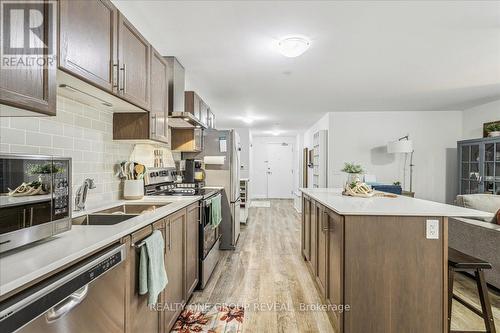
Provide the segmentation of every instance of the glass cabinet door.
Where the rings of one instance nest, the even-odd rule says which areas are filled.
[[[480,193],[484,192],[484,188],[481,176],[481,172],[480,167],[482,160],[482,144],[471,144],[469,145],[462,145],[460,153],[461,159],[461,171],[460,194],[471,194]]]
[[[500,143],[489,142],[484,144],[484,177],[483,175],[484,191],[485,193],[494,194],[500,194]]]
[[[496,139],[494,143],[491,139],[484,142],[472,143],[463,144],[459,146],[460,164],[460,194],[468,194],[483,193],[500,195],[500,143]]]

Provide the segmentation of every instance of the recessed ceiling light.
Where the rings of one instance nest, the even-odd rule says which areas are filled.
[[[286,57],[297,57],[301,55],[308,50],[310,46],[310,42],[307,38],[299,36],[291,36],[282,39],[278,43],[278,49],[281,54]]]

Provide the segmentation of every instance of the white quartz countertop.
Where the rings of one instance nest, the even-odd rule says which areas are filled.
[[[341,215],[364,215],[387,216],[407,216],[452,217],[488,217],[492,215],[490,213],[430,201],[412,198],[404,196],[397,196],[396,198],[384,197],[363,198],[346,196],[342,196],[342,189],[319,188],[313,189],[305,188],[301,188],[300,191],[305,194]]]
[[[201,196],[168,197],[154,196],[138,200],[116,201],[85,211],[74,213],[73,217],[84,215],[123,204],[137,204],[141,203],[152,204],[167,204],[152,212],[141,215],[111,226],[84,225],[73,225],[71,230],[34,244],[15,250],[0,255],[0,296],[4,295],[67,264],[75,261],[97,250],[115,242],[121,238],[134,232],[201,199]]]

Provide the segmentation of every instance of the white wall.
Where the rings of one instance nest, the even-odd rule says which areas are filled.
[[[89,206],[100,204],[107,200],[115,200],[120,198],[120,181],[114,174],[113,169],[115,164],[123,160],[128,160],[133,144],[116,142],[112,140],[112,113],[91,108],[66,98],[58,97],[57,104],[57,117],[30,117],[0,118],[0,152],[6,152],[24,154],[42,154],[72,157],[73,165],[73,190],[80,186],[85,178],[93,178],[96,183],[96,188],[89,191],[87,202]]]
[[[462,139],[474,139],[483,137],[483,124],[486,123],[496,121],[500,121],[500,100],[492,102],[471,108],[463,111],[463,132]]]
[[[330,115],[333,137],[330,143],[333,147],[332,164],[334,168],[329,168],[329,177],[333,179],[333,187],[340,187],[345,181],[345,175],[340,172],[345,162],[351,161],[362,164],[367,174],[377,175],[377,181],[390,184],[396,181],[401,181],[409,188],[409,172],[407,172],[407,178],[403,180],[404,154],[388,154],[386,147],[387,143],[408,134],[413,142],[415,151],[414,158],[414,176],[413,188],[417,197],[434,201],[445,202],[454,197],[456,189],[456,141],[461,134],[462,122],[461,111],[433,112],[354,112],[333,113]]]
[[[440,112],[436,111],[422,112],[404,111],[406,112],[338,112],[330,113],[322,118],[312,127],[304,132],[304,146],[310,147],[312,140],[312,134],[318,129],[328,129],[329,133],[328,164],[328,187],[342,187],[345,181],[345,175],[340,171],[345,162],[354,162],[362,164],[368,174],[376,175],[378,181],[383,183],[404,182],[403,175],[404,155],[398,155],[388,154],[386,150],[387,143],[409,134],[414,143],[415,148],[414,163],[414,189],[417,197],[442,202],[452,202],[457,190],[456,172],[456,141],[462,136],[462,111],[450,111]],[[407,172],[406,184],[409,185],[409,172]]]
[[[286,143],[292,146],[294,154],[293,161],[293,166],[297,166],[296,153],[296,137],[292,136],[274,136],[270,137],[262,136],[252,136],[251,162],[250,177],[251,181],[250,188],[250,198],[252,199],[265,198],[267,194],[267,184],[266,177],[267,166],[264,162],[267,157],[267,144],[272,143]],[[297,172],[294,167],[294,175]]]

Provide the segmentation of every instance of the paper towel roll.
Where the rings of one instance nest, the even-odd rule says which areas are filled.
[[[204,158],[204,162],[205,164],[218,165],[223,165],[225,162],[225,156],[205,156]]]

